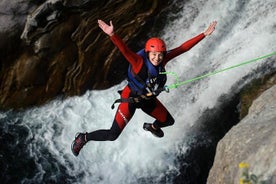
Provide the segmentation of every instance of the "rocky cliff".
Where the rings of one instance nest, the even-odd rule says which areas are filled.
[[[276,105],[276,85],[267,90],[253,102],[252,106],[250,107],[248,115],[242,119],[243,120],[231,129],[218,144],[214,164],[209,174],[208,181],[209,184],[223,184],[246,183],[246,180],[252,183],[265,183],[269,184],[276,183]],[[247,172],[243,170],[247,168]]]
[[[1,51],[0,56],[0,108],[3,109],[27,107],[40,104],[61,94],[67,96],[83,94],[88,89],[101,89],[112,86],[124,79],[127,66],[123,58],[105,34],[98,28],[97,19],[102,19],[106,21],[112,20],[117,32],[129,45],[139,38],[146,41],[147,33],[151,31],[146,22],[153,24],[154,20],[158,18],[157,14],[169,3],[169,1],[161,2],[156,0],[134,1],[86,0],[58,0],[52,1],[48,0],[30,1],[21,0],[17,1],[0,1],[0,37],[1,41],[0,46]]]

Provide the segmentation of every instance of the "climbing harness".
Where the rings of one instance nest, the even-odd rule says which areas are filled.
[[[163,91],[165,91],[169,92],[169,90],[165,85],[164,87],[157,89],[156,90],[152,92],[148,92],[148,93],[144,95],[140,95],[135,97],[122,98],[115,100],[111,107],[113,110],[114,108],[116,103],[137,103],[143,100],[149,100],[153,98],[155,96],[156,96]]]

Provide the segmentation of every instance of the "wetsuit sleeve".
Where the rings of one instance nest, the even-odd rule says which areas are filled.
[[[199,42],[203,39],[205,38],[205,37],[204,33],[202,33],[185,42],[181,45],[178,47],[173,49],[168,52],[165,58],[165,64],[170,60],[175,57],[176,57],[185,52],[189,50]]]
[[[132,66],[132,68],[134,72],[138,72],[141,68],[143,63],[143,58],[139,55],[129,49],[125,43],[118,35],[114,34],[115,35],[110,36],[111,41],[115,44],[126,59]]]

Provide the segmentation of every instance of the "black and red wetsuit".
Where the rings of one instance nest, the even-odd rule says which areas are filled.
[[[167,126],[174,125],[174,119],[168,111],[155,95],[154,97],[148,100],[143,100],[136,103],[120,103],[117,110],[113,123],[110,129],[98,130],[92,132],[87,135],[87,140],[105,141],[108,140],[112,141],[118,138],[124,128],[131,119],[135,112],[138,107],[147,114],[154,118],[155,118],[154,125],[161,128]],[[137,74],[140,78],[144,79],[148,77],[146,72],[141,70],[146,70],[144,59],[142,56],[130,50],[124,42],[118,37],[119,36],[115,34],[109,38],[112,40],[112,41],[119,49],[126,59],[130,64],[133,72]],[[160,65],[163,67],[173,58],[189,50],[204,38],[206,36],[202,33],[185,42],[180,46],[171,50],[166,53],[162,62]],[[122,91],[121,98],[128,98],[137,95],[130,87],[128,84]]]

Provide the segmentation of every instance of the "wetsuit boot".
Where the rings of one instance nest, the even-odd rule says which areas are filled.
[[[151,126],[154,125],[149,123],[144,123],[143,128],[144,130],[149,131],[155,136],[157,137],[161,137],[160,138],[164,136],[164,132],[160,129],[162,128],[156,127]]]
[[[77,133],[75,137],[75,139],[72,143],[71,148],[72,151],[75,156],[78,156],[80,151],[82,148],[87,142],[87,133]]]

